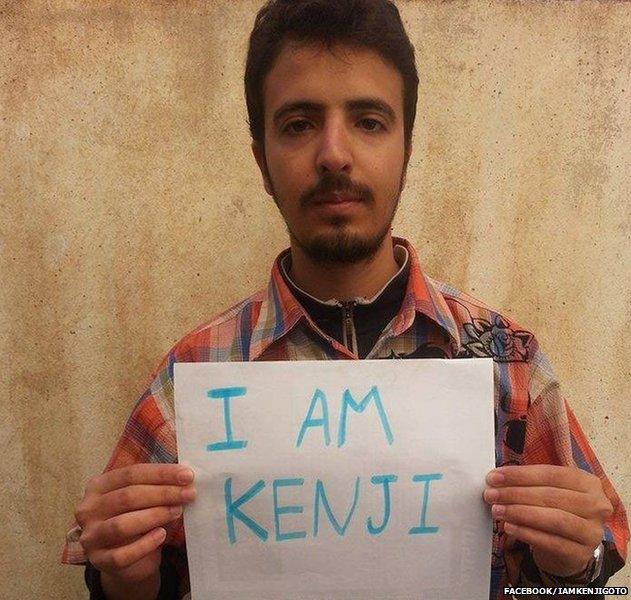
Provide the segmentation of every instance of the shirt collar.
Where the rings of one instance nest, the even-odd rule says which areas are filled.
[[[409,268],[408,269],[409,258],[409,254],[405,246],[397,243],[394,247],[394,254],[395,260],[399,266],[399,269],[381,289],[370,298],[364,297],[356,297],[352,300],[358,305],[373,305],[378,304],[384,300],[385,292],[390,291],[395,284],[402,286],[407,283]],[[337,299],[333,298],[323,301],[316,298],[305,291],[293,282],[289,275],[289,269],[291,262],[291,255],[289,250],[285,250],[279,257],[279,262],[280,270],[284,280],[288,285],[299,302],[304,305],[306,301],[311,306],[317,307],[323,310],[328,310],[337,311],[343,303]],[[401,296],[403,293],[403,289],[401,289]]]
[[[255,360],[273,343],[291,331],[302,318],[315,328],[314,323],[298,301],[281,273],[283,259],[289,250],[284,250],[274,261],[267,291],[264,295],[258,317],[253,329],[250,344],[250,360]],[[454,318],[443,296],[431,279],[424,274],[413,246],[406,239],[393,237],[393,245],[402,245],[407,250],[410,268],[406,291],[400,310],[393,324],[393,337],[400,335],[412,326],[418,313],[426,316],[444,330],[452,340],[455,355],[460,347],[460,338]]]

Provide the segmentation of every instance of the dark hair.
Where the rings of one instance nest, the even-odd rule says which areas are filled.
[[[339,42],[372,49],[396,68],[402,76],[404,84],[404,122],[405,156],[409,158],[412,135],[416,112],[418,83],[413,47],[406,33],[397,8],[390,0],[270,0],[257,14],[250,38],[244,79],[249,128],[253,140],[264,147],[264,118],[263,83],[287,40],[303,42],[322,42],[330,51],[334,44]]]

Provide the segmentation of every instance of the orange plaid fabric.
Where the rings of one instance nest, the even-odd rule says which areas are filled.
[[[552,368],[533,334],[505,315],[499,313],[478,300],[424,274],[412,245],[400,237],[393,241],[407,250],[410,262],[410,273],[404,298],[399,312],[383,332],[367,358],[417,358],[438,353],[446,358],[493,357],[495,370],[495,442],[497,466],[511,464],[542,464],[573,465],[599,477],[615,510],[605,527],[604,541],[611,563],[619,568],[625,562],[629,531],[624,507],[604,472],[560,390]],[[359,359],[340,343],[321,332],[294,296],[281,274],[280,263],[287,250],[275,260],[268,286],[189,333],[173,347],[150,378],[149,385],[138,401],[106,468],[110,470],[136,463],[177,462],[173,385],[173,365],[178,362],[198,362],[284,360],[355,360]],[[504,586],[518,581],[521,556],[519,550],[504,552],[504,534],[497,527],[494,532],[490,600],[502,600]],[[187,570],[183,527],[181,519],[169,529],[166,544],[169,548],[169,556],[186,582]],[[83,564],[86,558],[75,536],[68,535],[61,562]]]

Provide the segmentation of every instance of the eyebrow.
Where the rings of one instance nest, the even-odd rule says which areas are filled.
[[[371,110],[381,113],[393,122],[396,122],[396,114],[392,107],[387,103],[377,98],[369,97],[364,97],[347,101],[344,105],[347,111],[352,111]],[[273,119],[273,123],[277,124],[288,114],[295,111],[312,112],[323,112],[325,108],[324,104],[307,101],[295,101],[285,103],[274,112]]]

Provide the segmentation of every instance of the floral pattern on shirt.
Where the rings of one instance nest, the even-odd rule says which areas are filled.
[[[469,357],[490,357],[499,362],[526,362],[530,359],[529,347],[534,338],[532,333],[524,330],[512,329],[509,322],[500,314],[493,314],[492,321],[482,318],[476,318],[472,316],[469,322],[462,323],[463,328],[469,339],[463,342],[464,353]],[[468,312],[467,308],[461,304]]]

